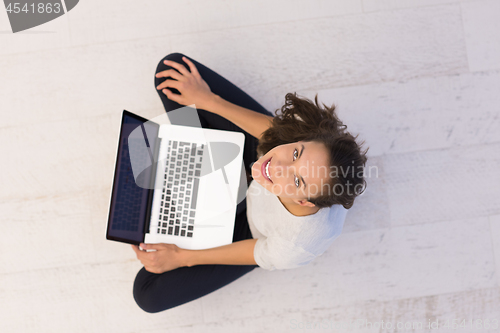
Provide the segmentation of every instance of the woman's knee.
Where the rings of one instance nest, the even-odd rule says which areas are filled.
[[[170,53],[161,60],[158,64],[157,69],[157,73],[158,71],[158,70],[162,65],[164,66],[168,66],[164,64],[165,59],[166,60],[170,60],[178,63],[182,63],[182,57],[186,56],[185,55],[181,53]]]
[[[162,311],[161,309],[158,309],[153,306],[155,305],[151,303],[151,300],[146,297],[144,297],[143,293],[137,292],[136,292],[135,288],[133,293],[134,299],[137,305],[144,311],[150,313],[156,313]]]
[[[161,295],[154,293],[146,288],[137,288],[134,284],[133,296],[136,303],[142,310],[148,313],[156,313],[164,311],[176,306],[180,304],[170,302],[173,299],[176,297],[171,298],[170,295],[164,293]]]
[[[157,304],[155,304],[155,298],[150,294],[148,286],[150,286],[152,282],[151,279],[155,278],[155,276],[151,276],[152,273],[147,272],[143,267],[138,273],[134,282],[133,289],[133,296],[136,303],[140,308],[146,312],[151,313],[156,313],[162,311],[163,309],[158,308]]]

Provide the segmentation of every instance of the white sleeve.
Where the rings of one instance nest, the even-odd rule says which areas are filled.
[[[293,243],[282,238],[278,237],[263,237],[257,239],[254,249],[254,258],[258,266],[264,269],[272,271],[276,269],[290,269],[299,267],[307,264],[313,260],[316,256]]]

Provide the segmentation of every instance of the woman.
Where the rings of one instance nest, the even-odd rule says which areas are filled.
[[[366,184],[363,174],[366,157],[352,135],[345,131],[346,127],[335,115],[334,107],[321,109],[315,97],[315,103],[288,93],[280,114],[275,117],[244,92],[224,78],[196,61],[178,53],[167,55],[156,69],[155,85],[167,112],[180,108],[184,105],[196,105],[202,127],[243,132],[246,137],[243,158],[248,179],[253,178],[248,189],[246,200],[238,205],[232,244],[205,250],[184,250],[172,244],[144,244],[131,246],[144,266],[138,273],[134,285],[134,297],[138,305],[146,312],[159,312],[185,303],[217,290],[259,266],[267,270],[296,268],[305,265],[324,252],[341,232],[347,209],[352,206],[355,198],[363,192]]]

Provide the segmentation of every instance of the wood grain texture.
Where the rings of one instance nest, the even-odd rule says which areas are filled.
[[[500,143],[495,143],[488,144],[465,146],[453,148],[393,155],[387,155],[384,161],[384,170],[386,175],[387,191],[390,205],[392,225],[401,225],[425,223],[444,220],[453,220],[481,216],[496,215],[500,213],[500,200],[498,200],[498,184],[500,184],[500,174],[497,169],[500,164]]]
[[[493,247],[496,266],[497,285],[500,287],[500,215],[493,215],[495,216],[490,216],[490,220],[491,236]]]
[[[285,93],[306,90],[311,90],[404,80],[417,77],[464,73],[468,68],[460,8],[456,3],[447,5],[328,18],[289,22],[229,30],[200,32],[192,39],[181,36],[171,36],[172,49],[182,50],[196,59],[202,57],[214,64],[212,68],[259,100],[266,107],[273,111],[283,104]],[[275,91],[273,97],[267,91]]]
[[[455,1],[445,0],[363,0],[363,11],[367,13],[369,12],[382,11],[394,10],[408,8],[415,8],[425,6],[433,7],[432,6],[447,4],[455,2],[458,3],[464,3],[476,1],[481,1],[479,0],[459,0]]]
[[[500,163],[500,49],[498,45],[498,0],[418,0],[208,1],[109,1],[85,0],[67,15],[26,33],[10,34],[6,12],[0,10],[0,143],[0,215],[3,231],[0,236],[0,332],[7,332],[98,332],[121,333],[144,332],[294,332],[298,331],[395,332],[381,329],[336,330],[299,328],[299,323],[351,321],[360,318],[373,321],[443,320],[457,318],[500,319],[500,200],[498,167]],[[104,240],[120,117],[123,109],[151,118],[165,112],[152,83],[158,61],[172,51],[186,53],[236,84],[272,112],[281,106],[288,91],[311,98],[318,92],[320,102],[337,105],[338,115],[369,149],[368,167],[376,168],[367,180],[368,188],[348,213],[342,234],[322,256],[301,269],[268,272],[258,268],[236,281],[200,299],[159,314],[144,313],[135,303],[131,293],[134,279],[141,265],[128,245]],[[432,332],[437,330],[416,329],[412,332]],[[485,332],[476,328],[462,332]]]
[[[370,149],[368,155],[372,156],[447,148],[452,147],[493,143],[500,141],[500,97],[500,71],[494,71],[421,78],[411,80],[328,89],[317,91],[319,101],[328,105],[336,104],[339,117],[353,134],[359,134],[360,141],[365,140]],[[312,99],[317,92],[307,91],[303,95]]]
[[[205,317],[210,321],[221,322],[236,318],[267,316],[275,315],[286,312],[313,312],[317,309],[350,306],[359,302],[370,302],[391,301],[461,292],[460,291],[496,288],[497,284],[488,218],[469,219],[430,223],[416,226],[406,226],[347,233],[338,238],[326,252],[303,269],[270,272],[256,269],[235,283],[226,287],[218,292],[207,296],[203,299]],[[250,308],[248,304],[256,305]]]
[[[500,69],[500,41],[495,32],[500,29],[500,24],[498,17],[500,14],[500,2],[493,0],[487,1],[462,3],[462,8],[464,27],[464,33],[467,45],[467,53],[469,65],[471,71],[484,71],[494,69]]]

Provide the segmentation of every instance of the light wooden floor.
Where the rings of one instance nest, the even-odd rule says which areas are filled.
[[[65,16],[25,32],[12,34],[5,10],[0,10],[1,195],[0,270],[0,332],[145,332],[149,333],[170,332],[490,332],[477,320],[500,320],[500,19],[500,1],[416,0],[324,0],[182,1],[84,0]],[[337,105],[340,118],[370,147],[368,189],[349,212],[342,234],[325,254],[305,268],[271,272],[257,269],[222,289],[200,299],[159,314],[144,313],[132,299],[132,282],[141,266],[129,246],[104,239],[120,117],[123,108],[151,118],[164,112],[153,83],[155,69],[160,58],[171,52],[185,53],[234,82],[272,112],[281,106],[288,91],[312,98],[317,92],[321,102]],[[448,330],[443,325],[454,319],[467,321],[467,328]],[[394,329],[400,325],[424,324],[422,329]],[[335,326],[356,321],[360,326],[334,330]],[[427,329],[428,322],[439,321],[439,330]]]

